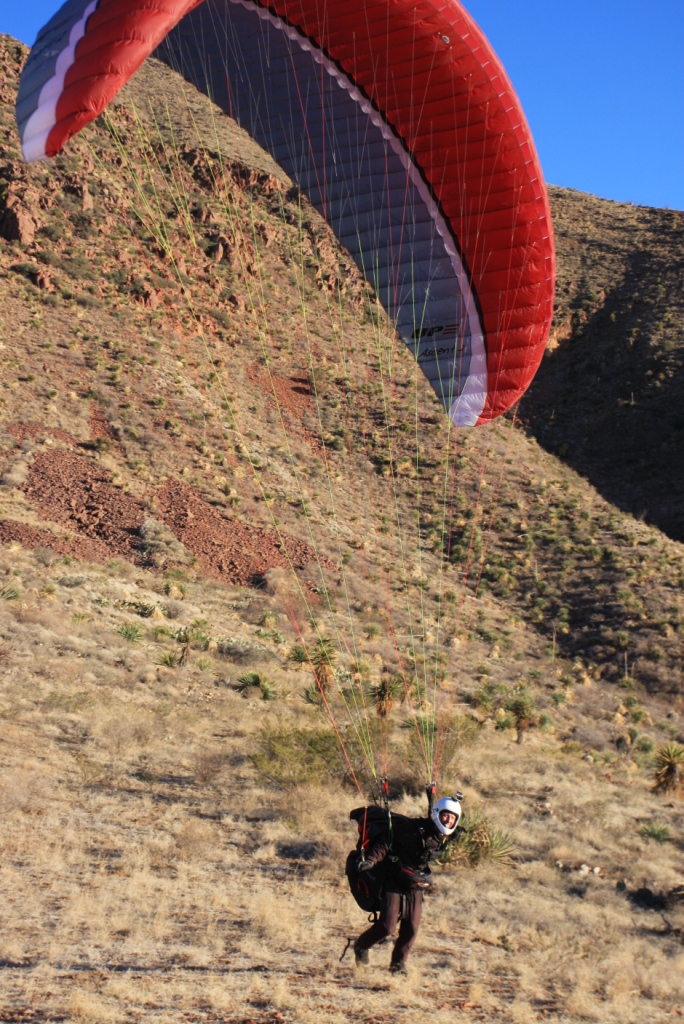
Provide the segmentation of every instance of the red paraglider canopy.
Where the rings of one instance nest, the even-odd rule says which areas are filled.
[[[252,0],[206,0],[206,10],[213,5],[218,25],[248,10],[310,53],[323,75],[332,76],[404,154],[408,169],[454,267],[454,291],[463,303],[462,323],[468,323],[466,345],[449,347],[451,391],[443,385],[445,347],[418,352],[423,336],[436,331],[447,337],[444,315],[440,325],[403,334],[456,424],[484,423],[506,411],[528,387],[541,360],[552,319],[555,270],[554,246],[547,194],[528,125],[509,80],[486,38],[457,0],[273,0],[269,5]],[[69,0],[40,34],[24,73],[16,109],[25,159],[38,159],[58,153],[67,140],[101,112],[125,82],[177,24],[174,37],[199,14],[200,0]],[[457,357],[467,348],[468,367],[463,371]],[[185,75],[201,86],[198,73]],[[324,194],[318,208],[327,216]]]

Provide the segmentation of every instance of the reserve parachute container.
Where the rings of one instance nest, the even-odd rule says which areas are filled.
[[[481,30],[457,0],[163,0],[68,0],[38,35],[23,72],[16,108],[23,155],[28,162],[55,156],[68,140],[101,113],[149,54],[167,63],[235,119],[275,160],[317,208],[355,260],[456,426],[480,425],[507,411],[529,386],[543,354],[553,313],[555,255],[547,193],[528,124],[506,73]]]

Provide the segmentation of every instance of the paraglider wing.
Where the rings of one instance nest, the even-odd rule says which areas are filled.
[[[114,96],[179,20],[202,0],[68,0],[40,31],[22,74],[16,112],[24,159],[28,162],[54,156],[61,151],[68,140],[102,112]]]
[[[228,112],[269,152],[318,209],[357,262],[455,424],[468,426],[487,421],[507,410],[527,388],[541,360],[552,318],[555,258],[547,194],[529,129],[506,74],[482,33],[457,0],[279,0],[266,5],[250,0],[91,0],[70,0],[40,34],[23,73],[17,111],[24,156],[29,160],[51,155],[100,111],[150,52],[170,65]]]

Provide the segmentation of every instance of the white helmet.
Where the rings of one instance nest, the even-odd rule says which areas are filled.
[[[459,800],[455,797],[443,797],[436,801],[433,806],[431,812],[431,818],[434,825],[442,835],[449,836],[453,834],[458,826],[462,813],[462,809]],[[452,827],[448,828],[440,821],[440,813],[446,811],[456,816],[456,822]]]

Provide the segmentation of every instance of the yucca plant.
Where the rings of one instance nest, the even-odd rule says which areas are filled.
[[[299,668],[308,664],[309,662],[309,657],[306,649],[304,645],[300,643],[295,643],[288,653],[288,660],[294,663]]]
[[[402,702],[405,694],[402,676],[386,674],[382,678],[379,683],[371,687],[370,695],[375,705],[378,715],[383,718],[388,716],[395,705]]]
[[[655,783],[653,788],[654,792],[680,792],[684,775],[684,746],[673,741],[659,748],[654,760],[654,775]]]
[[[534,698],[523,684],[509,696],[504,705],[506,711],[513,717],[517,733],[517,744],[523,742],[525,732],[534,724],[536,703]]]
[[[666,824],[653,822],[645,822],[640,826],[639,833],[641,837],[647,840],[651,840],[662,843],[671,841],[672,836],[669,828]]]
[[[162,653],[159,660],[159,665],[170,668],[175,668],[178,664],[178,656],[175,652],[167,651]]]
[[[259,690],[264,701],[274,700],[276,696],[276,692],[272,683],[267,677],[256,671],[248,671],[237,678],[237,686],[238,692],[244,694],[252,688]]]
[[[205,649],[209,641],[209,637],[204,629],[207,624],[207,620],[203,619],[196,619],[188,626],[182,627],[175,632],[175,639],[181,646],[181,652],[178,663],[181,667],[185,664],[189,656],[191,648],[196,648]]]
[[[323,692],[329,690],[334,678],[334,670],[338,657],[338,652],[332,639],[327,637],[320,637],[317,641],[311,657],[311,661],[319,686]]]
[[[476,808],[463,815],[456,840],[450,843],[440,857],[440,862],[445,865],[462,863],[474,867],[489,858],[502,864],[509,861],[514,851],[515,845],[511,836],[501,830],[494,831],[489,821],[480,809]]]

